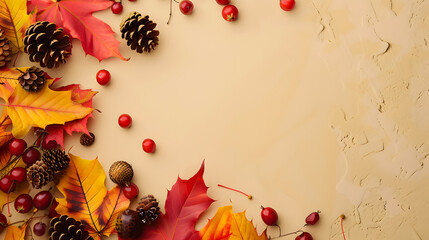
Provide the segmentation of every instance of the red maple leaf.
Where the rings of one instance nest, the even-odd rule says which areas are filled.
[[[200,169],[193,177],[188,180],[182,180],[179,176],[176,182],[168,193],[165,205],[165,214],[161,214],[156,225],[150,225],[144,229],[142,235],[136,239],[145,240],[181,240],[200,239],[198,232],[195,229],[195,225],[200,215],[211,205],[214,200],[207,196],[207,187],[202,177],[204,172],[204,161]]]
[[[48,21],[54,23],[59,27],[63,28],[66,34],[68,34],[73,38],[79,39],[86,54],[89,54],[95,57],[100,61],[110,57],[117,57],[123,60],[128,60],[123,57],[119,51],[119,46],[120,42],[114,37],[114,33],[110,26],[98,19],[92,16],[92,13],[98,11],[108,8],[112,5],[113,1],[107,0],[32,0],[28,6],[28,11],[33,11],[36,7],[38,12],[37,16],[37,20],[42,21]]]
[[[64,147],[64,130],[70,135],[74,132],[80,132],[85,133],[89,135],[87,127],[87,122],[89,118],[93,116],[91,112],[90,114],[85,117],[84,118],[68,122],[63,125],[56,124],[47,126],[45,130],[50,134],[47,137],[47,141],[54,140],[59,144]],[[81,89],[78,84],[74,84],[66,86],[55,88],[56,91],[72,91],[72,99],[74,102],[82,104],[84,106],[92,108],[92,101],[93,97],[98,93],[89,89]]]

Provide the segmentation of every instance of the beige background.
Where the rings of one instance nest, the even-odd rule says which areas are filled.
[[[132,163],[136,172],[135,181],[143,194],[153,194],[164,204],[167,189],[173,185],[178,175],[186,179],[197,171],[204,158],[206,162],[205,180],[210,187],[208,195],[217,200],[196,226],[200,229],[219,207],[233,202],[235,211],[247,210],[248,219],[252,217],[260,232],[265,227],[260,218],[260,205],[275,207],[280,215],[279,223],[285,233],[299,229],[308,213],[316,210],[322,211],[320,224],[306,229],[317,239],[342,239],[338,218],[341,213],[346,214],[345,229],[348,239],[429,239],[427,220],[429,174],[425,164],[429,151],[427,138],[429,131],[429,46],[429,2],[422,0],[379,0],[375,1],[315,0],[298,1],[293,12],[283,12],[278,5],[278,1],[234,1],[240,12],[238,21],[230,24],[221,18],[221,7],[214,1],[196,1],[192,16],[183,16],[175,3],[171,24],[167,25],[169,0],[138,0],[134,3],[124,1],[124,14],[117,16],[108,10],[96,15],[118,32],[121,18],[133,10],[149,15],[158,25],[161,43],[153,53],[139,55],[121,44],[121,51],[130,61],[111,59],[100,62],[90,56],[85,56],[78,41],[74,42],[73,55],[67,64],[56,70],[47,71],[54,76],[63,76],[62,84],[78,83],[98,91],[93,105],[103,113],[96,113],[89,126],[96,136],[96,143],[87,149],[78,143],[79,134],[67,139],[66,148],[73,147],[71,152],[89,160],[98,156],[106,171],[114,161],[123,160]],[[105,87],[97,85],[94,74],[103,67],[112,73],[111,85]],[[130,114],[134,120],[132,128],[124,130],[117,125],[117,117],[124,112]],[[142,140],[149,137],[156,141],[158,148],[154,155],[144,153],[141,148]],[[238,188],[253,195],[251,202],[239,194],[215,187],[219,183]],[[19,58],[17,66],[26,66],[30,64],[24,55]],[[269,228],[271,235],[276,237],[277,229]]]

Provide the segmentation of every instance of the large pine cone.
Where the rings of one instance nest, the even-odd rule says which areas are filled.
[[[136,210],[139,214],[140,218],[141,218],[143,223],[151,224],[152,223],[157,219],[160,213],[160,209],[158,205],[158,201],[154,197],[153,195],[148,195],[148,196],[141,198],[137,207]]]
[[[45,21],[37,22],[33,24],[28,27],[25,33],[24,42],[24,52],[28,53],[30,61],[35,62],[39,62],[42,67],[46,67],[50,68],[57,67],[61,64],[66,62],[66,58],[68,58],[71,54],[71,44],[69,36],[64,34],[62,28],[57,28],[55,24]]]
[[[154,30],[157,24],[149,20],[149,16],[142,17],[141,13],[134,12],[129,15],[123,19],[121,23],[120,28],[122,38],[127,40],[127,45],[131,47],[132,50],[136,50],[138,53],[142,53],[144,51],[148,53],[155,48],[158,44],[159,38],[158,40],[159,30]]]
[[[69,217],[66,215],[61,215],[63,216],[53,218],[50,222],[49,235],[49,240],[72,240],[70,239],[77,240],[93,240],[93,237],[89,236],[89,233],[85,229],[81,222],[77,221],[73,218]]]
[[[19,82],[26,91],[31,91],[36,92],[42,89],[46,80],[44,71],[34,66],[29,68],[18,78]]]
[[[33,188],[38,189],[39,189],[46,185],[51,181],[53,180],[54,174],[53,170],[46,165],[42,160],[38,160],[32,165],[27,169],[27,177],[28,181],[32,184]]]
[[[70,160],[69,156],[62,150],[58,149],[56,149],[45,152],[42,157],[43,162],[54,171],[60,171],[67,168],[69,164]]]
[[[10,62],[11,58],[10,53],[11,55],[10,49],[9,40],[5,37],[3,29],[0,29],[0,68],[6,66],[7,63]]]
[[[121,186],[128,185],[131,181],[133,177],[133,171],[132,166],[128,163],[124,161],[118,161],[114,163],[110,166],[109,172],[109,176],[112,181],[117,184]]]

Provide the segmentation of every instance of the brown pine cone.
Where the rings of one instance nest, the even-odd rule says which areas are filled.
[[[50,222],[50,227],[48,232],[49,234],[49,240],[93,240],[93,237],[89,236],[89,231],[85,230],[84,226],[80,221],[76,221],[75,219],[70,217],[66,215],[62,215],[59,217],[54,217]]]
[[[45,152],[42,157],[43,162],[53,170],[56,171],[60,171],[67,168],[69,164],[70,160],[69,156],[62,150],[58,149],[56,149]]]
[[[128,163],[124,161],[118,161],[114,163],[110,166],[109,172],[109,176],[112,181],[117,184],[121,186],[127,185],[128,186],[131,181],[133,177],[133,171],[132,166]]]
[[[28,180],[35,189],[39,189],[46,185],[51,181],[53,180],[54,175],[54,171],[47,166],[42,160],[38,160],[32,165],[27,169],[27,178]]]
[[[159,203],[153,195],[149,195],[140,199],[138,206],[137,205],[136,211],[138,212],[141,219],[144,224],[150,224],[154,222],[158,217],[160,213],[160,209],[158,205]]]
[[[9,40],[5,37],[3,29],[0,29],[0,68],[6,66],[7,63],[11,61],[11,58],[10,53],[11,55],[10,49]]]
[[[149,53],[150,51],[155,49],[158,44],[159,38],[158,40],[159,31],[154,29],[157,24],[149,20],[149,16],[142,17],[141,13],[133,12],[123,19],[120,25],[121,37],[127,40],[127,45],[131,47],[132,50],[136,50],[138,53],[142,53],[144,51]]]
[[[27,91],[31,91],[36,92],[42,89],[44,85],[45,81],[45,75],[44,71],[34,66],[27,69],[26,72],[22,73],[18,80],[22,87]]]
[[[82,134],[80,138],[80,141],[81,145],[88,146],[92,145],[95,139],[95,135],[93,133],[89,132],[90,135],[88,135],[85,133]]]

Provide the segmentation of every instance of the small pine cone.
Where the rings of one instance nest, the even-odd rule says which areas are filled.
[[[154,222],[158,217],[160,212],[160,209],[158,205],[158,201],[154,197],[153,195],[148,195],[148,196],[141,198],[137,207],[136,210],[138,212],[141,219],[144,224],[150,224]]]
[[[46,80],[44,71],[34,66],[29,68],[18,78],[19,82],[26,91],[31,91],[36,92],[42,89]]]
[[[10,62],[11,58],[10,53],[11,55],[10,49],[9,40],[5,37],[3,29],[0,29],[0,68],[6,66],[7,63]]]
[[[132,166],[128,163],[124,161],[118,161],[114,163],[110,166],[109,172],[109,176],[112,181],[117,184],[121,186],[128,185],[131,181],[133,177],[133,171]]]
[[[49,240],[67,240],[71,239],[76,240],[93,240],[93,237],[90,236],[88,231],[84,229],[84,225],[80,221],[76,221],[75,219],[70,217],[66,215],[62,215],[51,219],[50,223],[50,227],[48,232],[49,234]]]
[[[24,42],[24,52],[29,54],[30,61],[35,62],[39,62],[42,67],[52,68],[57,67],[61,64],[66,62],[66,58],[68,58],[71,54],[71,47],[70,36],[63,34],[63,28],[57,28],[55,24],[45,21],[41,22],[37,22],[33,24],[28,27],[25,33]]]
[[[88,146],[92,145],[95,139],[95,135],[94,134],[90,132],[89,134],[91,135],[88,135],[85,133],[81,135],[80,140],[81,145]]]
[[[154,30],[157,24],[149,20],[149,16],[142,17],[141,13],[133,12],[123,19],[120,26],[121,36],[123,39],[127,40],[127,45],[130,46],[132,50],[136,50],[138,53],[142,53],[144,51],[148,53],[155,48],[158,44],[159,38],[158,40],[159,30]]]
[[[38,160],[27,169],[27,178],[28,180],[35,189],[39,189],[46,185],[51,181],[53,180],[54,175],[54,171],[47,166],[42,160]]]
[[[45,152],[42,157],[43,162],[47,165],[53,170],[56,171],[60,171],[67,168],[69,164],[70,160],[69,156],[62,150],[58,149],[56,149]]]

